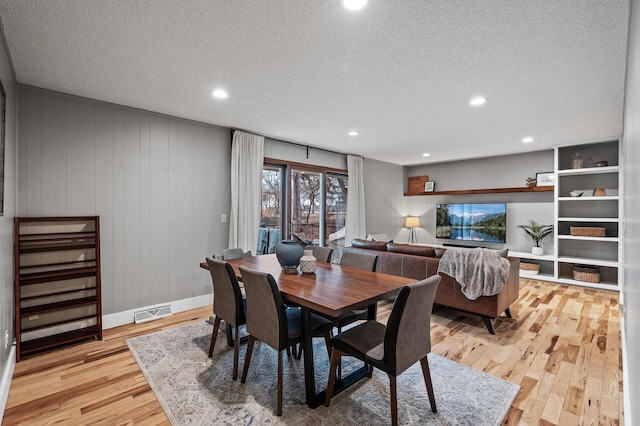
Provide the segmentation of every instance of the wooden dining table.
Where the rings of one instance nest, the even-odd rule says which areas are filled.
[[[376,314],[375,303],[382,299],[393,296],[401,287],[416,281],[412,279],[337,265],[319,262],[313,274],[300,273],[294,274],[285,274],[275,255],[269,254],[227,260],[241,280],[239,265],[255,270],[268,273],[274,277],[284,300],[298,304],[301,309],[303,336],[305,389],[307,406],[315,408],[323,403],[326,389],[316,394],[315,374],[310,316],[311,311],[319,312],[334,318],[344,315],[356,309],[368,308],[368,319],[373,320]],[[367,368],[364,366],[338,381],[332,394],[337,394],[367,374]],[[208,270],[208,265],[204,262],[199,265]]]

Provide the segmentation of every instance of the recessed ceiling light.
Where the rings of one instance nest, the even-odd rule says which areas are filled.
[[[348,134],[350,136],[355,136],[359,135],[359,132],[354,130],[353,131],[349,131]]]
[[[429,157],[430,155],[430,153],[423,153],[422,156],[425,157]]]
[[[342,3],[345,8],[351,10],[358,10],[362,8],[366,5],[367,1],[368,0],[343,0]]]
[[[224,99],[228,97],[228,93],[223,89],[217,88],[219,89],[215,89],[211,92],[212,96],[218,99]]]
[[[534,141],[534,138],[532,137],[526,137],[522,139],[522,142],[525,143],[530,143]]]
[[[469,104],[472,106],[479,106],[484,104],[487,102],[487,98],[485,97],[475,97],[469,101]]]

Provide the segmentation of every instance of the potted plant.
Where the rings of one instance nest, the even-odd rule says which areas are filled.
[[[528,177],[526,180],[527,185],[530,187],[531,187],[535,186],[537,182],[537,178],[535,177]]]
[[[542,225],[538,224],[535,220],[530,220],[528,225],[518,225],[519,228],[523,229],[530,238],[531,238],[535,245],[532,249],[532,254],[539,255],[543,255],[543,248],[539,245],[545,238],[553,233],[553,225]]]

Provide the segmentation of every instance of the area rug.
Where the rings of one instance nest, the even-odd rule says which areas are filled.
[[[246,383],[231,380],[233,357],[233,348],[226,346],[226,335],[219,332],[213,358],[207,356],[212,328],[207,322],[203,321],[163,331],[128,339],[127,344],[170,421],[174,425],[302,424],[325,425],[350,424],[390,424],[389,379],[377,369],[371,379],[364,379],[332,399],[330,407],[308,408],[305,403],[303,361],[284,355],[284,389],[282,418],[275,415],[277,387],[277,352],[263,343],[256,342]],[[519,386],[439,356],[430,353],[429,362],[438,412],[431,412],[420,364],[416,364],[398,377],[398,419],[400,424],[467,425],[497,425],[501,423],[519,390]],[[323,339],[315,339],[314,346],[317,389],[326,388],[329,362]],[[362,365],[358,360],[343,358],[343,376]],[[241,345],[239,379],[241,375],[246,345]]]

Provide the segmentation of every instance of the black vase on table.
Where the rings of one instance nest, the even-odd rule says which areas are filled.
[[[279,262],[283,268],[297,268],[300,263],[300,258],[302,257],[304,250],[302,246],[293,240],[283,240],[275,249],[276,256]]]

